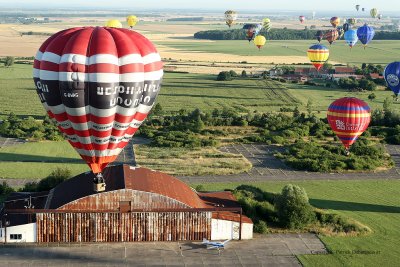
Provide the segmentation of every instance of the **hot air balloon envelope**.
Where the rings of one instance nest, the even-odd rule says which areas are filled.
[[[329,49],[325,47],[326,46],[319,44],[317,44],[312,46],[308,49],[307,54],[310,60],[317,70],[319,71],[323,65],[328,59],[329,57]]]
[[[254,43],[260,50],[261,48],[261,47],[265,45],[266,41],[266,38],[264,36],[260,35],[259,35],[255,37],[254,39]]]
[[[108,27],[118,28],[122,28],[122,25],[120,21],[115,19],[110,19],[112,20],[108,20],[105,26]]]
[[[237,18],[237,12],[232,10],[228,10],[224,13],[225,17],[225,20],[227,25],[230,27],[236,22]]]
[[[340,24],[340,18],[336,17],[332,17],[330,20],[331,25],[335,28]]]
[[[327,116],[328,122],[334,132],[342,142],[346,149],[349,149],[351,145],[355,142],[360,135],[367,129],[370,122],[371,113],[368,104],[361,100],[353,97],[345,97],[335,101],[329,106]]]
[[[385,69],[384,72],[384,77],[389,87],[394,93],[397,97],[400,95],[400,62],[393,62],[389,64],[388,64]]]
[[[128,16],[126,20],[129,27],[131,27],[131,28],[136,25],[139,20],[136,16],[132,15]]]
[[[249,42],[255,38],[258,34],[262,28],[262,25],[260,24],[246,24],[243,26],[243,30],[245,30],[246,36],[246,38]]]
[[[366,24],[363,26],[358,28],[357,30],[357,34],[358,38],[363,44],[365,46],[373,39],[375,32],[373,28],[374,27],[369,26]]]
[[[160,89],[163,72],[163,66],[160,56],[151,42],[140,34],[126,29],[103,27],[80,27],[64,30],[54,34],[43,43],[35,56],[33,76],[39,97],[49,116],[57,121],[58,128],[95,174],[101,173],[107,165],[115,160],[120,152],[128,143],[151,109]]]
[[[351,48],[357,43],[358,39],[357,35],[357,31],[352,29],[349,30],[344,33],[344,38],[347,43],[350,47]]]

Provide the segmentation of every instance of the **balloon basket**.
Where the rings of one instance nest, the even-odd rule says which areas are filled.
[[[96,192],[101,192],[105,191],[106,185],[103,177],[101,173],[98,173],[94,179],[93,182],[93,190]]]

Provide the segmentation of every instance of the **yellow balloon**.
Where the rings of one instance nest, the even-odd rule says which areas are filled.
[[[106,24],[106,27],[121,28],[122,28],[122,25],[120,21],[115,19],[110,19],[112,20],[108,20]]]
[[[126,19],[128,26],[132,27],[131,28],[136,25],[139,20],[136,16],[132,15],[131,15],[126,18]]]
[[[255,45],[260,49],[261,49],[261,47],[265,45],[266,41],[266,38],[264,36],[260,35],[259,35],[255,37],[254,40],[253,39]]]
[[[329,56],[329,49],[328,49],[324,46],[320,44],[317,44],[310,47],[307,52],[308,57],[317,70],[319,71],[325,62],[328,60]]]

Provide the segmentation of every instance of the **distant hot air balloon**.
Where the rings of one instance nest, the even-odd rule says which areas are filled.
[[[246,24],[243,26],[243,30],[245,30],[246,36],[246,38],[249,42],[255,38],[258,34],[262,28],[262,25],[260,24]]]
[[[120,21],[115,19],[110,19],[112,20],[108,20],[105,26],[107,27],[118,28],[122,28],[122,25]]]
[[[370,14],[372,18],[376,18],[378,14],[378,12],[377,8],[374,8],[370,10]]]
[[[230,27],[236,22],[237,18],[238,15],[236,11],[231,10],[227,10],[224,14],[225,14],[225,18],[226,24]]]
[[[326,31],[324,35],[324,38],[328,41],[330,45],[339,38],[339,33],[336,29],[332,29],[327,31]]]
[[[127,23],[130,28],[134,28],[132,27],[135,26],[139,20],[136,16],[132,15],[128,16],[126,19]]]
[[[350,47],[351,48],[356,44],[358,40],[357,31],[352,29],[349,29],[349,30],[345,32],[344,37],[345,40]]]
[[[312,13],[312,18],[314,21],[316,14],[316,12],[314,10]]]
[[[357,11],[359,11],[360,5],[357,5],[355,6]]]
[[[331,25],[335,28],[340,24],[340,18],[338,17],[332,17],[330,20]]]
[[[315,44],[310,47],[309,48],[307,52],[308,57],[316,69],[319,71],[325,62],[328,60],[329,56],[329,49],[327,48],[323,45],[319,44]]]
[[[339,26],[338,28],[337,26],[337,30],[339,35],[338,39],[341,39],[343,36],[345,32],[343,28],[344,27]]]
[[[362,8],[362,11],[365,12],[365,8]]]
[[[349,23],[344,23],[342,29],[343,27],[344,32],[347,32],[350,28],[351,30],[351,25],[347,24]]]
[[[384,77],[390,89],[393,91],[397,99],[400,95],[400,62],[393,62],[389,64],[385,67],[384,73]]]
[[[302,24],[305,20],[305,16],[299,16],[299,20]]]
[[[364,49],[368,44],[373,38],[375,34],[373,27],[369,26],[366,24],[363,26],[358,28],[357,30],[357,34],[358,38],[364,46]]]
[[[329,106],[327,116],[328,122],[331,127],[333,131],[341,141],[345,147],[348,152],[350,147],[357,139],[368,127],[371,117],[371,113],[370,108],[367,103],[359,99],[352,97],[345,97],[335,101]]]
[[[271,22],[269,18],[264,18],[263,21],[263,27],[267,33],[268,32],[271,30]]]
[[[260,50],[262,46],[264,46],[266,42],[266,38],[264,36],[260,35],[259,35],[255,37],[253,41],[254,41],[254,43],[259,49]]]
[[[378,14],[377,18],[380,20],[381,18],[382,20],[382,14]]]
[[[354,18],[349,18],[348,20],[347,18],[347,23],[352,26],[354,26],[356,24],[357,20]]]
[[[95,186],[97,191],[103,191],[105,186],[101,173],[107,165],[115,160],[120,152],[128,143],[150,111],[159,92],[163,73],[163,65],[160,56],[152,43],[139,33],[120,28],[98,27],[78,27],[61,31],[53,35],[42,44],[35,57],[33,75],[39,97],[49,116],[57,121],[58,128],[96,175]]]
[[[316,33],[315,38],[318,40],[319,44],[323,38],[324,34],[325,33],[321,30],[318,30]]]

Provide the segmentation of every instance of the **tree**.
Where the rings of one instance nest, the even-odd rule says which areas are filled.
[[[247,77],[247,73],[244,69],[241,74],[242,79],[243,78],[246,78]]]
[[[219,73],[217,77],[217,81],[228,81],[232,80],[232,78],[230,74],[230,72],[224,71],[223,71]]]
[[[313,103],[311,99],[308,99],[306,107],[307,109],[308,117],[311,117],[313,109]]]
[[[161,105],[162,104],[158,103],[154,106],[152,113],[153,115],[157,116],[161,116],[163,114],[163,110]]]
[[[393,101],[391,97],[386,97],[383,104],[383,109],[385,113],[387,113],[391,111],[392,109],[392,101]]]
[[[300,112],[298,108],[298,107],[297,105],[293,111],[293,117],[297,118],[298,117],[300,116]]]
[[[283,188],[281,193],[276,199],[275,206],[278,216],[279,220],[282,225],[291,229],[300,229],[307,225],[315,220],[315,214],[312,207],[309,203],[308,197],[304,189],[292,184],[288,184]]]
[[[9,67],[13,65],[14,63],[14,57],[10,56],[7,56],[5,59],[4,65],[5,67]]]
[[[374,93],[370,93],[372,94],[368,95],[368,99],[372,101],[376,98],[376,95]]]
[[[40,181],[37,186],[37,190],[38,192],[43,191],[47,191],[55,187],[67,179],[71,177],[71,172],[69,169],[65,168],[61,168],[57,167],[50,175]]]

